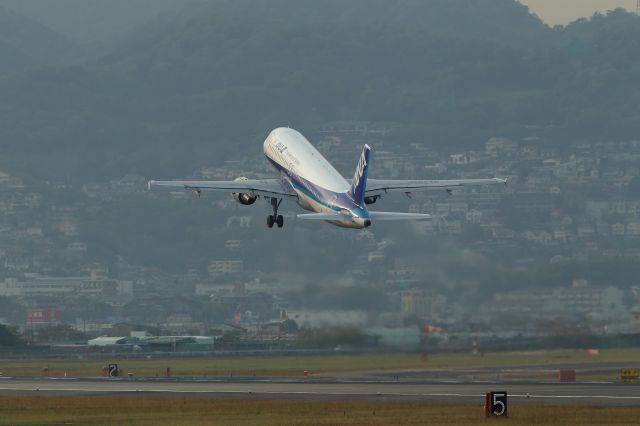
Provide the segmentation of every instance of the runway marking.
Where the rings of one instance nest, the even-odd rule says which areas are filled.
[[[343,392],[299,391],[275,391],[231,390],[184,390],[178,389],[174,390],[168,389],[96,389],[64,388],[33,388],[27,389],[5,388],[0,388],[0,391],[48,392],[68,392],[91,393],[137,393],[141,392],[154,393],[173,393],[180,394],[184,393],[203,394],[232,394],[281,395],[350,396],[365,396],[369,397],[373,396],[410,397],[443,397],[466,398],[483,398],[485,394],[441,393],[399,393],[389,392],[367,393]],[[591,395],[552,395],[530,394],[508,394],[512,397],[530,399],[598,399],[621,400],[640,400],[640,396]]]
[[[574,398],[618,399],[640,399],[640,396],[623,396],[601,395],[546,395],[524,394],[511,394],[510,392],[509,397],[528,398],[565,398],[569,399]],[[428,394],[418,394],[421,396],[452,397],[484,397],[485,395],[450,393],[430,393]],[[409,396],[414,394],[392,394],[386,393],[383,395],[388,395]]]
[[[513,394],[509,394],[509,397],[539,398],[579,398],[583,399],[587,398],[606,399],[631,399],[633,400],[640,399],[640,396],[622,396],[600,395],[531,395]]]

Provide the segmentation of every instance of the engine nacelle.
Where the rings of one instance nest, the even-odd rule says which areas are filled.
[[[250,205],[254,203],[257,200],[258,196],[252,193],[232,193],[233,198],[238,202],[241,204],[246,205]],[[235,179],[233,180],[235,181],[245,181],[249,180],[245,177],[239,177]]]
[[[245,205],[249,205],[253,204],[257,200],[257,196],[251,193],[232,193],[233,198],[238,202],[241,204]]]
[[[368,205],[373,204],[381,197],[378,195],[374,196],[368,196],[364,197],[364,203]]]

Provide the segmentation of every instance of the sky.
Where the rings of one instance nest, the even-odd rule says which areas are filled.
[[[605,12],[619,7],[623,7],[630,11],[635,11],[637,0],[518,0],[522,3],[528,6],[531,12],[536,13],[546,24],[553,25],[559,24],[564,25],[577,19],[584,17],[590,17],[596,12]]]

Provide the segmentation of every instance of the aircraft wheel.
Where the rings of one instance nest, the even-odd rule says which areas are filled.
[[[271,215],[270,214],[267,218],[267,226],[270,228],[272,228],[275,222],[274,217]]]
[[[284,220],[282,215],[278,215],[276,221],[278,228],[282,228],[284,223]]]

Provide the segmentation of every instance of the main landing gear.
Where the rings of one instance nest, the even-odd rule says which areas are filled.
[[[269,215],[267,218],[267,224],[270,229],[276,223],[278,228],[282,228],[284,223],[283,215],[278,215],[277,211],[280,204],[281,204],[282,200],[278,200],[277,198],[271,198],[271,205],[273,209],[273,215]]]

